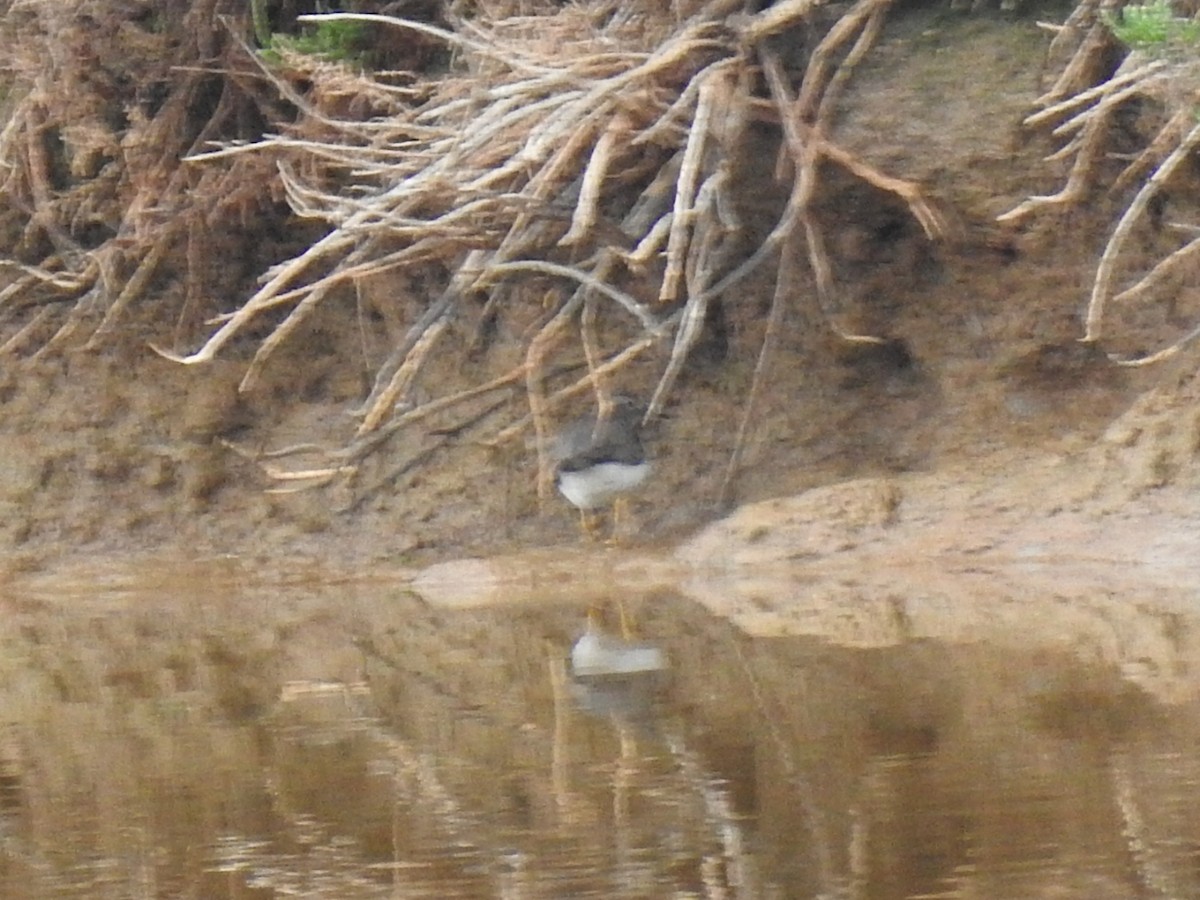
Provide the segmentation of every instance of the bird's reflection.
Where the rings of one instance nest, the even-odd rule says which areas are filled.
[[[598,820],[611,823],[611,855],[617,871],[644,877],[646,828],[685,829],[678,812],[699,802],[706,828],[711,828],[713,870],[703,873],[709,896],[763,896],[754,866],[745,849],[749,844],[725,777],[710,771],[702,757],[690,747],[686,726],[671,710],[667,652],[654,643],[635,638],[622,602],[608,606],[620,619],[606,628],[601,607],[589,608],[587,626],[567,656],[559,653],[549,660],[555,702],[552,783],[561,825],[594,829]],[[596,718],[609,726],[618,743],[614,751],[608,734],[590,729],[573,733],[572,725],[580,718]],[[610,801],[602,811],[595,806],[598,799]]]
[[[583,711],[601,718],[644,724],[653,716],[655,704],[663,686],[668,665],[665,652],[655,644],[634,639],[621,609],[621,636],[606,631],[600,609],[593,606],[589,611],[586,629],[573,646],[570,653],[571,695],[577,706]]]

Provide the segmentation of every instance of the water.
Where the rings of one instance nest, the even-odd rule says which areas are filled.
[[[1200,896],[1200,756],[1196,624],[1181,593],[1164,612],[1142,598],[1068,616],[1038,640],[1014,640],[1005,626],[946,637],[908,621],[903,639],[839,642],[813,616],[811,633],[752,636],[687,599],[661,590],[624,599],[639,638],[664,652],[669,669],[580,683],[566,664],[593,599],[566,594],[478,609],[433,607],[399,581],[325,581],[318,572],[260,574],[233,562],[42,578],[0,587],[0,894],[6,898],[615,898],[1183,898]],[[809,586],[787,601],[803,606]]]

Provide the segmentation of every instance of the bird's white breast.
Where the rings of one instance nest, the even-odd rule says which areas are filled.
[[[650,472],[651,463],[645,462],[635,465],[608,462],[598,464],[582,471],[560,471],[558,481],[559,490],[576,507],[587,510],[595,509],[606,505],[619,494],[629,491],[641,484]]]

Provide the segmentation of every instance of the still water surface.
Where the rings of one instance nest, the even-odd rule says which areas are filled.
[[[1189,650],[1197,630],[1188,614],[1147,612],[1146,627],[1177,653],[1123,664],[1087,645],[911,637],[882,646],[845,646],[815,634],[751,637],[684,598],[659,593],[624,600],[637,640],[661,652],[666,669],[576,678],[569,657],[586,626],[587,603],[573,598],[488,609],[436,610],[398,584],[326,581],[312,574],[264,581],[230,563],[0,585],[0,896],[7,898],[1043,898],[1200,898],[1200,712]]]

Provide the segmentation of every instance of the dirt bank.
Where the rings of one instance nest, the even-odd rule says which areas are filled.
[[[876,50],[855,74],[836,133],[848,149],[921,183],[949,226],[943,239],[931,242],[890,196],[832,179],[821,195],[822,212],[834,223],[842,321],[889,340],[883,345],[846,343],[831,332],[808,282],[801,280],[787,308],[731,499],[742,504],[862,479],[889,486],[865,505],[859,493],[822,493],[803,513],[814,522],[858,521],[894,535],[943,528],[970,544],[994,541],[991,529],[1068,509],[1087,529],[1048,529],[1043,538],[1065,557],[1095,553],[1095,535],[1143,534],[1188,523],[1200,449],[1200,410],[1194,354],[1142,369],[1118,367],[1107,354],[1163,347],[1189,328],[1198,304],[1188,295],[1168,307],[1129,305],[1112,309],[1106,346],[1080,342],[1085,292],[1112,221],[1107,202],[1069,215],[1034,217],[1017,229],[998,229],[994,216],[1057,181],[1062,172],[1043,160],[1051,146],[1016,127],[1034,95],[1046,39],[1031,18],[961,16],[921,7],[895,14]],[[337,566],[416,565],[441,559],[576,542],[573,513],[558,497],[537,498],[534,455],[523,436],[494,447],[482,439],[527,410],[520,384],[470,420],[430,419],[424,433],[393,439],[348,482],[297,492],[268,476],[270,450],[303,444],[334,445],[368,386],[367,368],[345,362],[364,354],[361,320],[349,300],[324,306],[275,356],[252,391],[237,389],[255,347],[235,343],[207,366],[187,368],[156,356],[148,347],[164,328],[150,308],[133,312],[129,335],[98,350],[4,359],[0,376],[0,553],[9,567],[34,567],[65,557],[162,552],[320,559]],[[770,285],[753,282],[724,304],[707,352],[697,353],[651,439],[657,475],[638,501],[639,544],[672,545],[730,510],[718,502],[764,332]],[[628,369],[631,389],[647,391],[665,357],[662,353]],[[419,284],[375,283],[370,290],[424,304]],[[423,373],[429,390],[463,376],[452,361]],[[499,357],[520,353],[523,336],[499,334],[489,352]],[[836,550],[838,540],[809,533],[810,547],[780,549],[781,554]],[[469,344],[478,323],[454,323],[450,344]],[[1193,213],[1194,200],[1174,197],[1172,215]],[[748,210],[771,208],[777,197],[747,197]],[[1161,256],[1161,245],[1146,241],[1145,260]],[[755,543],[763,531],[725,537]]]

